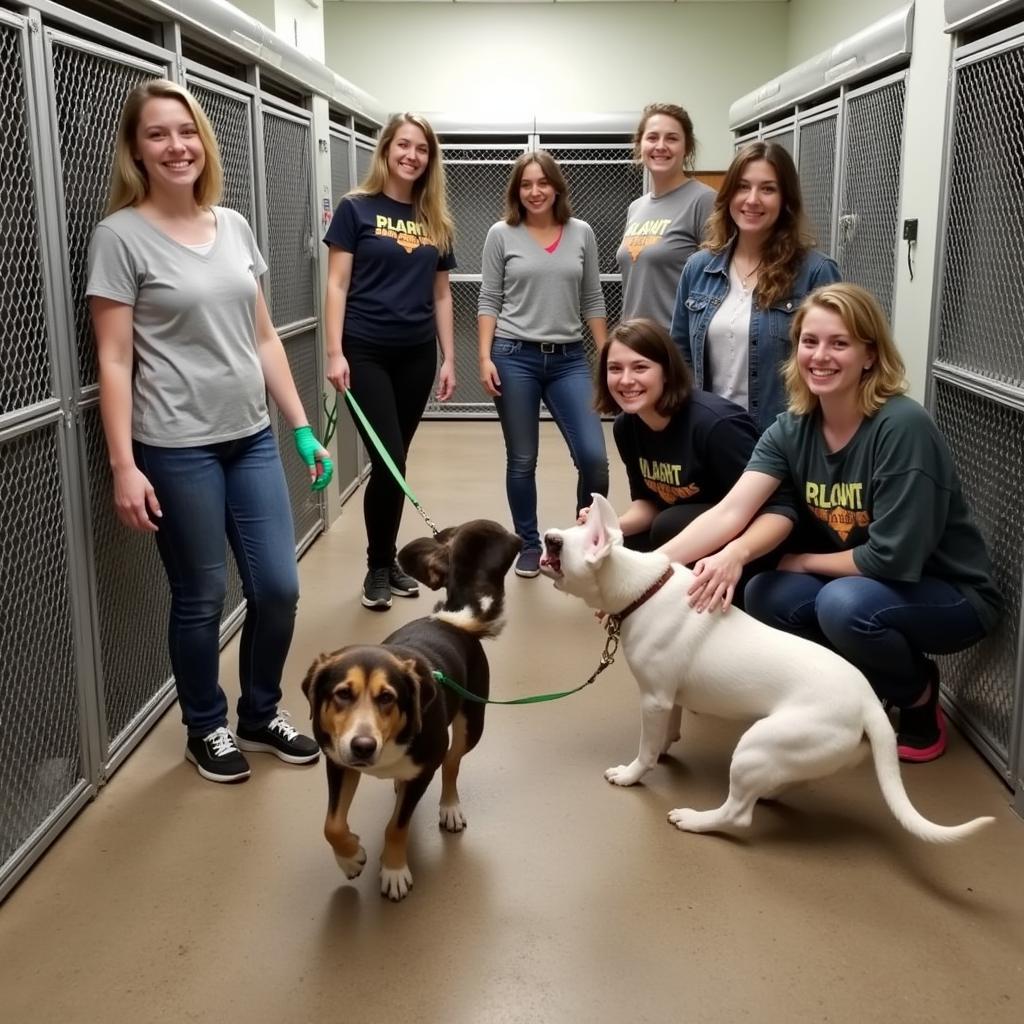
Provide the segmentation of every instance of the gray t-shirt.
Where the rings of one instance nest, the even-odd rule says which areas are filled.
[[[654,320],[668,329],[671,323],[677,287],[685,263],[701,244],[706,222],[711,212],[716,194],[710,187],[695,179],[689,179],[679,187],[658,197],[648,194],[633,201],[628,210],[623,240],[615,256],[623,278],[622,320],[644,316]]]
[[[511,226],[501,220],[488,230],[482,256],[482,281],[478,305],[478,314],[496,317],[496,336],[527,342],[573,343],[582,340],[582,319],[605,317],[606,313],[600,278],[597,244],[593,229],[585,222],[570,217],[554,251],[549,253],[529,233],[525,225]]]
[[[221,442],[251,435],[269,424],[264,378],[256,346],[255,315],[258,278],[267,269],[247,221],[234,210],[214,206],[217,225],[215,243],[206,255],[175,241],[132,208],[120,209],[97,224],[90,247],[87,294],[133,306],[134,353],[132,435],[135,440],[159,447],[188,447]]]

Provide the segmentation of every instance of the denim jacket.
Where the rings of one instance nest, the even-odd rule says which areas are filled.
[[[749,411],[761,434],[785,408],[787,401],[780,368],[789,354],[789,330],[792,318],[805,296],[817,286],[840,280],[839,268],[833,259],[813,249],[807,255],[795,278],[790,295],[765,310],[754,302],[751,314],[749,341]],[[696,388],[714,391],[706,358],[707,328],[730,289],[729,268],[734,242],[719,254],[701,249],[687,261],[678,285],[670,333],[693,371]]]

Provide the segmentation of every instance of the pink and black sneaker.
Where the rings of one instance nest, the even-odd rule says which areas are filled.
[[[937,666],[930,659],[927,663],[930,691],[928,700],[920,706],[900,709],[897,733],[898,754],[901,761],[912,763],[923,763],[935,760],[944,753],[947,745],[947,726],[939,700],[940,687]]]

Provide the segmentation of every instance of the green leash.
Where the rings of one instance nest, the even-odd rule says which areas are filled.
[[[569,696],[592,684],[601,673],[612,664],[619,645],[619,630],[620,618],[610,614],[605,621],[607,637],[598,667],[584,683],[570,690],[535,695],[509,700],[491,700],[472,693],[440,671],[432,672],[434,679],[452,690],[463,698],[477,703],[507,705],[521,705],[548,702]],[[345,393],[345,397],[383,461],[399,485],[435,536],[440,532],[425,512],[349,389]],[[336,394],[332,409],[328,407],[326,394],[323,394],[323,406],[327,419],[327,427],[322,444],[327,448],[336,430],[338,412],[338,400]]]
[[[605,626],[607,637],[598,667],[584,683],[570,690],[535,695],[509,700],[492,700],[473,694],[442,672],[436,670],[432,674],[433,678],[462,697],[477,703],[507,705],[521,705],[548,702],[569,696],[592,684],[601,673],[612,664],[619,645],[619,622],[617,616],[608,616]]]
[[[398,484],[431,531],[434,536],[438,536],[439,530],[423,509],[381,440],[368,420],[352,393],[351,389],[347,389],[344,393],[349,405],[363,427],[372,444]],[[333,437],[336,428],[338,415],[338,399],[336,394],[332,410],[328,408],[326,395],[323,395],[323,405],[327,418],[327,428],[323,442],[325,449]]]

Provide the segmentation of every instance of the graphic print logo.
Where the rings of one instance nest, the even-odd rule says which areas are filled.
[[[422,226],[414,220],[393,219],[384,215],[376,215],[375,235],[379,237],[385,237],[393,239],[406,253],[410,253],[421,246],[435,245],[433,241],[425,232]]]
[[[624,234],[624,244],[631,257],[632,261],[636,262],[641,252],[648,247],[661,241],[670,223],[670,218],[659,218],[628,224]]]
[[[830,484],[808,481],[805,487],[805,499],[808,507],[812,514],[821,521],[838,536],[841,542],[845,543],[855,528],[866,528],[870,523],[870,516],[863,508],[863,484],[859,482],[841,482]]]

